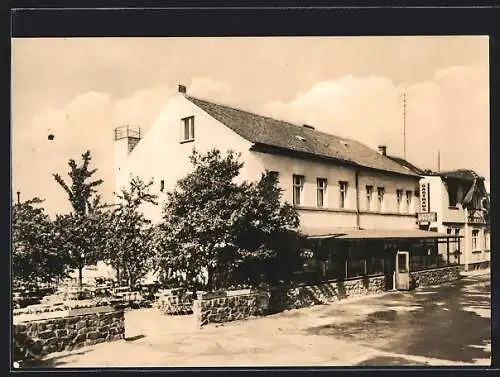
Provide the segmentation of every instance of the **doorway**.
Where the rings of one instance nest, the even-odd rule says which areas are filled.
[[[410,282],[409,259],[409,251],[398,251],[396,255],[395,278],[395,288],[398,290],[410,290]]]

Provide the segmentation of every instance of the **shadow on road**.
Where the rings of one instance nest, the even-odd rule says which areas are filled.
[[[367,307],[389,303],[392,308],[377,310],[353,321],[341,323],[334,323],[307,328],[307,332],[315,335],[332,336],[342,339],[354,340],[364,345],[373,347],[383,351],[455,361],[471,363],[476,359],[486,359],[491,356],[487,347],[491,339],[491,320],[488,315],[490,308],[490,283],[480,283],[475,279],[470,278],[437,287],[424,288],[411,292],[399,293],[365,301]],[[403,362],[407,366],[409,361],[386,359],[367,360],[366,363],[375,363],[379,365],[404,365],[396,363]],[[412,306],[413,310],[397,310],[398,305],[401,308]]]
[[[93,351],[93,349],[89,349],[84,351],[76,352],[69,354],[58,355],[39,360],[34,360],[36,359],[26,361],[22,367],[22,369],[29,369],[34,368],[32,369],[47,368],[56,368],[64,367],[66,363],[65,359],[79,355],[83,355]]]

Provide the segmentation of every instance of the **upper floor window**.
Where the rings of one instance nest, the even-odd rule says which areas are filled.
[[[456,207],[457,203],[457,188],[456,184],[449,182],[447,186],[448,192],[449,202],[449,206],[452,207]]]
[[[369,185],[367,185],[366,188],[366,208],[369,212],[372,208],[372,204],[373,190],[373,186]]]
[[[477,229],[473,229],[472,232],[472,250],[474,250],[478,249],[478,242],[479,230]]]
[[[190,141],[194,140],[195,135],[194,130],[194,116],[190,116],[190,117],[183,118],[181,121],[181,142]]]
[[[409,213],[411,208],[412,196],[412,192],[411,190],[407,190],[406,193],[406,212]]]
[[[322,207],[324,207],[326,199],[327,181],[326,179],[322,178],[318,178],[317,181],[317,206],[321,208]]]
[[[344,181],[339,181],[339,191],[340,195],[339,200],[339,207],[341,208],[345,208],[346,204],[347,194],[348,183]]]
[[[377,187],[377,193],[378,211],[382,211],[383,209],[383,203],[385,190],[384,187]]]
[[[301,205],[304,182],[304,176],[300,175],[293,175],[293,204],[296,205]]]
[[[403,191],[402,189],[398,189],[396,190],[397,204],[397,211],[400,212],[401,212],[402,201],[403,195]]]

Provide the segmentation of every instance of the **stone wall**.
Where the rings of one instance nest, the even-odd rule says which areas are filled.
[[[220,323],[244,319],[254,316],[265,314],[269,303],[269,293],[265,290],[258,291],[249,289],[247,290],[211,293],[203,292],[198,292],[197,297],[193,304],[193,311],[200,327],[210,323]]]
[[[113,310],[105,312],[101,310],[100,312],[63,316],[55,318],[45,318],[37,320],[23,321],[18,321],[14,320],[13,329],[14,350],[17,357],[26,358],[40,358],[50,353],[70,350],[107,341],[123,339],[125,331],[124,322],[124,310]]]
[[[425,270],[419,271],[414,271],[410,273],[412,278],[414,287],[423,287],[437,285],[447,282],[454,281],[460,279],[460,274],[461,268],[458,264],[457,266],[452,266],[434,269]]]
[[[284,310],[295,309],[321,304],[327,304],[351,297],[355,297],[383,292],[388,290],[387,279],[385,276],[376,276],[344,281],[336,281],[326,282],[315,285],[290,286],[272,288],[269,306],[269,312],[276,313]]]

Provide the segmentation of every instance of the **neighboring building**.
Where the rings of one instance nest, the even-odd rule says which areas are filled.
[[[422,175],[420,182],[420,203],[417,218],[420,230],[428,230],[461,237],[458,242],[452,244],[452,254],[458,263],[464,266],[465,270],[488,267],[490,263],[490,232],[488,215],[489,205],[489,196],[485,189],[484,178],[479,176],[473,170],[461,169],[452,171],[440,172],[423,171],[403,159],[390,157],[395,161],[409,167],[418,174]],[[444,253],[443,246],[440,251]]]
[[[420,191],[427,190],[427,198],[426,203],[421,204],[421,212],[435,212],[434,218],[428,219],[433,221],[420,221],[420,229],[427,229],[450,234],[463,236],[460,258],[460,262],[466,270],[489,266],[490,260],[490,234],[489,223],[485,215],[489,205],[489,201],[484,184],[484,178],[478,176],[473,170],[458,170],[454,171],[436,173],[436,176],[424,176],[420,182]]]
[[[418,230],[415,215],[419,207],[418,189],[420,174],[386,156],[386,146],[380,146],[378,152],[356,141],[321,132],[308,125],[297,125],[188,96],[185,87],[179,85],[179,93],[168,101],[159,117],[145,136],[130,127],[119,127],[115,132],[115,150],[116,164],[115,177],[116,191],[126,185],[133,175],[146,180],[153,179],[160,201],[165,198],[165,193],[173,189],[177,181],[193,170],[188,157],[194,148],[202,153],[214,148],[223,152],[231,149],[240,153],[244,163],[239,180],[258,180],[265,169],[278,175],[279,184],[283,191],[283,200],[293,204],[300,216],[300,231],[309,237],[311,246],[319,257],[323,276],[341,279],[380,274],[393,276],[399,263],[402,275],[408,275],[409,266],[425,268],[444,264],[437,253],[438,240],[448,235]],[[144,214],[154,222],[161,221],[161,206],[144,206]]]

